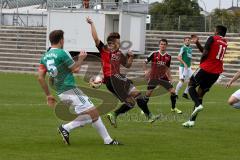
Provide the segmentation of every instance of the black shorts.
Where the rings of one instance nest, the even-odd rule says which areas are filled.
[[[202,69],[198,68],[193,74],[191,78],[190,77],[189,86],[196,86],[194,87],[198,86],[205,91],[208,91],[211,87],[217,80],[218,79],[220,74],[215,74],[207,72]]]
[[[110,77],[105,78],[105,82],[106,86],[110,92],[112,92],[120,101],[124,102],[129,96],[130,91],[134,88],[134,86],[131,80],[130,80],[123,75],[119,74],[115,75],[114,75]]]
[[[166,90],[168,90],[172,88],[173,88],[173,86],[168,80],[160,79],[152,79],[150,80],[149,80],[147,88],[149,90],[153,90],[154,89],[159,85],[163,86]]]

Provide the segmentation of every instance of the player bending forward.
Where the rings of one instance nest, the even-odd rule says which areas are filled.
[[[190,79],[188,86],[189,86],[189,93],[194,103],[194,109],[188,121],[182,124],[185,127],[191,127],[195,125],[196,118],[198,114],[202,109],[203,111],[203,107],[202,103],[204,94],[209,91],[212,86],[217,80],[219,76],[223,71],[223,61],[224,55],[228,46],[227,41],[224,37],[225,37],[227,30],[227,28],[223,26],[220,25],[215,27],[215,35],[211,36],[208,38],[204,48],[201,45],[198,40],[198,36],[192,36],[192,41],[194,41],[202,54],[202,55],[199,68],[197,69]],[[198,86],[198,92],[196,89]]]
[[[237,109],[240,109],[240,89],[238,90],[231,95],[228,100],[229,105],[230,105]],[[239,70],[229,82],[228,81],[227,88],[231,86],[232,84],[233,83],[238,79],[240,78],[240,72]]]
[[[76,87],[75,81],[72,73],[79,69],[83,61],[87,56],[86,52],[81,52],[77,61],[75,62],[67,51],[63,50],[64,42],[64,32],[61,30],[55,30],[50,33],[49,38],[51,45],[51,49],[44,54],[41,58],[40,63],[38,74],[38,79],[41,86],[47,98],[47,102],[49,106],[54,107],[56,102],[55,98],[51,94],[47,83],[45,79],[46,73],[48,73],[53,82],[54,89],[55,87],[59,98],[62,103],[66,103],[74,107],[75,113],[76,111],[77,118],[70,122],[66,124],[59,126],[58,130],[66,144],[70,144],[69,139],[69,132],[78,127],[82,127],[87,124],[91,123],[94,128],[98,131],[104,142],[104,144],[111,145],[117,145],[120,143],[117,141],[112,139],[108,133],[99,115],[97,110],[94,105],[90,100],[80,89]]]
[[[126,56],[119,50],[120,44],[120,37],[119,33],[114,32],[109,34],[107,38],[107,43],[105,46],[103,43],[98,37],[95,26],[92,20],[88,16],[87,23],[89,23],[91,27],[92,36],[99,51],[101,56],[102,68],[104,76],[104,82],[108,90],[114,94],[121,102],[125,102],[117,109],[113,113],[106,114],[112,126],[117,127],[116,118],[121,114],[125,113],[134,107],[135,101],[145,114],[149,120],[149,122],[154,122],[158,117],[153,115],[149,110],[147,104],[145,100],[141,94],[135,87],[129,79],[120,73],[120,66],[122,65],[127,68],[131,67],[133,60],[133,54],[129,51]]]

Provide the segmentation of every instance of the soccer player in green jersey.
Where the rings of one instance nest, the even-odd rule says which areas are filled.
[[[49,75],[53,86],[56,90],[58,96],[60,100],[63,104],[67,104],[73,107],[77,118],[66,124],[58,126],[58,130],[66,144],[70,144],[69,141],[69,132],[73,129],[78,127],[82,127],[87,124],[91,123],[94,128],[98,131],[104,142],[104,144],[111,145],[117,145],[120,143],[117,141],[112,139],[108,133],[101,119],[97,110],[94,105],[90,100],[76,85],[73,74],[78,68],[79,70],[83,61],[87,55],[85,51],[81,51],[76,62],[75,62],[71,56],[67,51],[63,50],[64,40],[64,32],[61,30],[55,30],[50,33],[49,38],[51,45],[51,49],[44,54],[41,58],[40,63],[38,74],[38,79],[41,86],[46,96],[48,105],[52,107],[55,107],[56,100],[51,94],[47,83],[45,79],[47,72]]]
[[[191,39],[190,37],[185,37],[184,40],[184,44],[181,48],[177,58],[180,62],[179,71],[179,81],[176,87],[176,95],[178,95],[178,93],[182,86],[184,82],[190,78],[192,74],[191,64],[192,56],[192,48],[190,47]],[[189,99],[188,94],[188,86],[187,86],[182,96],[187,99]]]

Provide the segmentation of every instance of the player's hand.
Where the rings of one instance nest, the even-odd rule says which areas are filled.
[[[233,82],[229,81],[226,86],[226,88],[228,88],[233,84],[231,83]]]
[[[49,107],[54,108],[56,104],[56,102],[55,98],[51,95],[50,95],[48,96],[47,97],[47,103]]]
[[[134,56],[133,52],[130,50],[129,50],[127,54],[129,58],[130,57],[133,58]]]
[[[93,22],[91,18],[90,17],[86,17],[86,19],[87,23],[92,24],[93,24]]]
[[[193,43],[197,43],[199,41],[199,37],[195,35],[191,35],[191,40]]]
[[[79,58],[79,59],[83,61],[87,56],[87,53],[85,51],[80,51]]]
[[[187,64],[184,64],[184,69],[187,70],[188,68]]]
[[[148,80],[150,76],[150,72],[147,70],[144,71],[144,76],[146,80]]]

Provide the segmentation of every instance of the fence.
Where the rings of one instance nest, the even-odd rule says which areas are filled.
[[[213,31],[215,26],[218,25],[224,25],[228,27],[229,32],[235,33],[239,33],[240,31],[240,17],[236,17],[231,19],[224,19],[223,17],[205,16],[178,16],[158,15],[151,15],[151,23],[147,25],[147,29],[152,30],[158,30],[179,31],[185,31],[206,32],[211,32]]]

